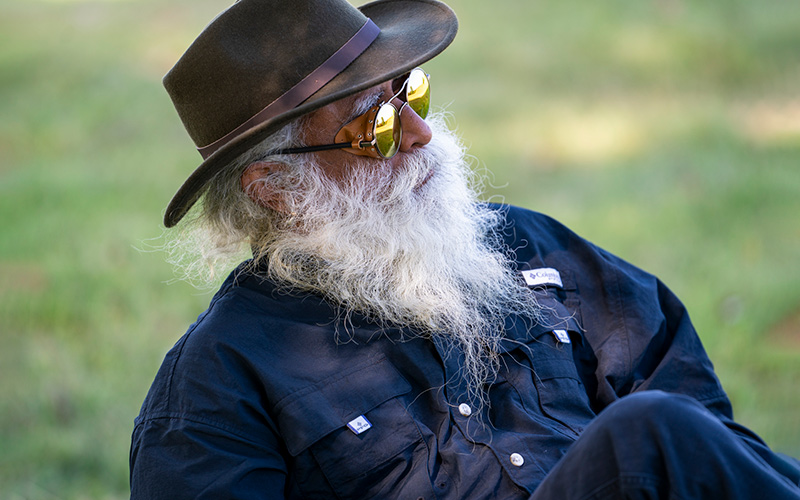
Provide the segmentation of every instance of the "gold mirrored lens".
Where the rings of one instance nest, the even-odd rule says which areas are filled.
[[[380,107],[375,118],[374,137],[375,144],[380,154],[385,158],[389,158],[395,155],[398,149],[401,139],[401,126],[397,111],[395,107],[389,104],[385,104]]]
[[[408,79],[406,92],[408,105],[422,118],[426,118],[430,107],[430,86],[428,78],[423,70],[418,68],[411,71]]]

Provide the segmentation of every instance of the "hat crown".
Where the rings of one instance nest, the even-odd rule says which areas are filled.
[[[208,25],[164,78],[163,82],[188,133],[198,147],[206,146],[233,130],[274,101],[322,64],[354,35],[368,19],[345,0],[240,0],[223,12]]]

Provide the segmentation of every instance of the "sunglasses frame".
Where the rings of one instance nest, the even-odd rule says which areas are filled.
[[[426,92],[429,107],[430,93],[430,75],[424,72],[425,71],[418,67],[413,69],[408,73],[399,89],[390,99],[372,107],[364,113],[342,126],[335,137],[332,144],[309,146],[271,151],[269,155],[286,154],[296,154],[338,149],[346,149],[349,153],[377,158],[388,159],[394,156],[397,152],[402,139],[402,124],[399,120],[403,108],[408,105],[414,112],[419,114],[409,102],[408,95],[408,87],[412,76],[416,71],[421,73],[428,88]],[[394,147],[389,153],[384,154],[377,145],[376,130],[379,125],[376,122],[376,118],[383,110],[391,108],[393,118],[398,124],[397,137],[394,141]],[[396,98],[405,90],[405,99],[399,110],[392,102]],[[428,107],[426,107],[423,114],[419,116],[424,119],[428,113]],[[352,138],[349,143],[345,141]],[[365,135],[368,140],[363,140]]]

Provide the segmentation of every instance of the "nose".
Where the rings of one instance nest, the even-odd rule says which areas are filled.
[[[402,138],[399,150],[406,153],[416,146],[423,146],[429,143],[432,137],[432,131],[426,122],[409,106],[406,105],[401,108],[400,117],[402,128]],[[396,105],[403,105],[402,101],[394,103]]]

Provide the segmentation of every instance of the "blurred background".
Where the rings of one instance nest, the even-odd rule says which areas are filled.
[[[554,216],[591,240],[661,277],[686,303],[741,422],[755,430],[777,450],[800,456],[800,191],[800,3],[779,0],[708,2],[658,0],[589,2],[585,0],[451,0],[462,24],[454,46],[424,68],[434,77],[434,101],[450,111],[480,170],[493,172],[486,198],[522,205]],[[174,279],[161,253],[144,251],[161,242],[161,218],[168,199],[200,161],[159,81],[203,27],[229,3],[223,0],[3,0],[0,10],[0,495],[6,499],[127,498],[127,458],[132,422],[164,354],[205,307],[211,295]]]

